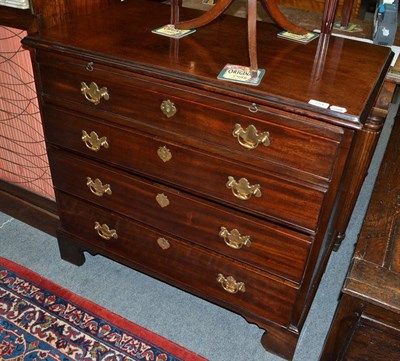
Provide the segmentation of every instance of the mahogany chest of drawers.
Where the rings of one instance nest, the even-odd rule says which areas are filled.
[[[154,34],[150,31],[169,22],[170,13],[167,5],[139,0],[115,5],[91,15],[89,22],[75,19],[26,38],[23,43],[30,47],[37,74],[37,84],[50,163],[61,223],[58,238],[62,258],[78,265],[84,262],[84,251],[107,256],[232,310],[265,329],[262,344],[268,350],[289,359],[293,356],[299,334],[333,245],[342,238],[385,117],[373,116],[373,109],[391,59],[391,50],[337,38],[325,39],[306,45],[289,42],[275,37],[279,29],[270,24],[260,24],[259,65],[267,70],[265,77],[257,87],[220,81],[216,77],[226,63],[247,64],[246,26],[242,19],[226,17],[178,41]],[[181,17],[195,17],[196,12],[185,8]],[[89,36],[88,28],[102,30]]]

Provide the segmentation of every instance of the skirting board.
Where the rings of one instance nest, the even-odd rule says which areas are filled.
[[[0,211],[53,236],[55,236],[59,221],[57,213],[55,201],[42,196],[18,186],[0,179]]]

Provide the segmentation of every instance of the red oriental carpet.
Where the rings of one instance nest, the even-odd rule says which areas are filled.
[[[35,273],[6,259],[0,257],[0,360],[38,360],[47,360],[68,361],[72,360],[95,361],[208,361],[202,357],[111,312],[94,303],[83,298],[63,288]]]

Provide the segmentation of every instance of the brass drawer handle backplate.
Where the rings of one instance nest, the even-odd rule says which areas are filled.
[[[164,193],[159,193],[161,194],[157,194],[155,198],[160,207],[163,208],[167,207],[170,203],[169,199],[168,198]]]
[[[118,236],[116,230],[112,229],[111,230],[107,224],[100,225],[100,223],[96,221],[95,224],[94,228],[97,232],[100,237],[106,240],[110,240],[111,238],[118,239]]]
[[[220,229],[219,236],[224,239],[225,243],[230,247],[234,249],[239,249],[243,246],[249,247],[251,244],[251,240],[250,236],[242,236],[238,230],[234,228],[230,233],[225,227],[221,227]]]
[[[245,178],[241,178],[238,183],[232,176],[228,176],[228,182],[226,183],[226,187],[231,190],[235,197],[242,200],[247,200],[251,198],[251,196],[260,197],[262,196],[261,188],[260,184],[250,185],[248,180]]]
[[[97,178],[93,181],[90,177],[87,177],[87,181],[86,184],[90,190],[93,194],[99,197],[103,196],[105,194],[110,195],[113,193],[109,184],[102,184],[101,180]]]
[[[175,115],[177,111],[177,110],[173,102],[172,103],[169,99],[162,101],[162,102],[160,107],[164,115],[166,115],[168,119],[169,118]]]
[[[223,289],[229,293],[234,294],[240,291],[244,293],[246,291],[245,284],[242,282],[237,282],[233,276],[228,276],[226,279],[222,274],[218,274],[217,281],[219,283],[222,285]]]
[[[241,146],[247,149],[254,149],[258,147],[258,145],[262,144],[266,147],[271,144],[269,137],[270,133],[266,131],[259,134],[254,125],[249,125],[245,131],[240,124],[236,124],[232,134],[238,141]]]
[[[107,137],[101,137],[100,139],[96,132],[92,131],[90,135],[84,130],[83,129],[81,139],[85,144],[87,148],[93,151],[97,152],[102,147],[103,147],[108,150],[109,145]]]
[[[165,146],[160,146],[157,151],[157,154],[159,157],[164,163],[167,162],[172,159],[172,154],[170,150]]]
[[[98,85],[94,82],[91,82],[89,86],[84,82],[81,82],[81,92],[85,97],[88,101],[95,105],[99,104],[102,98],[106,100],[109,100],[110,96],[109,95],[108,90],[105,86],[99,89]]]
[[[170,248],[170,244],[168,240],[162,237],[161,237],[157,239],[157,243],[159,247],[163,250],[166,250]]]

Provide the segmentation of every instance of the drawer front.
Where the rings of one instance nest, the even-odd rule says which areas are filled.
[[[68,101],[78,103],[93,110],[128,116],[136,123],[142,123],[186,136],[202,142],[209,142],[228,149],[247,159],[246,161],[256,166],[263,162],[268,162],[295,169],[299,173],[309,173],[325,179],[331,178],[339,145],[342,140],[342,130],[338,127],[317,126],[305,118],[299,117],[294,118],[285,113],[271,110],[265,110],[252,114],[248,108],[252,109],[250,103],[237,105],[230,102],[224,102],[158,84],[148,81],[130,78],[96,68],[93,72],[86,71],[83,65],[68,64],[57,68],[42,66],[43,89],[49,100],[58,98],[62,102]],[[108,100],[102,99],[96,105],[87,100],[81,92],[81,81],[89,85],[94,82],[100,88],[107,88],[109,96]],[[164,105],[164,110],[171,110],[166,116],[160,108]]]
[[[317,227],[320,212],[326,190],[313,188],[308,185],[298,183],[243,166],[240,162],[236,163],[182,146],[173,142],[148,136],[142,133],[127,129],[114,127],[69,113],[52,111],[50,115],[46,110],[44,120],[46,138],[51,143],[65,147],[89,156],[153,178],[163,183],[168,183],[186,190],[233,206],[252,213],[278,221],[303,230],[314,231]],[[102,139],[108,142],[95,151],[88,148],[87,143],[93,148],[93,144],[100,144]],[[94,143],[89,136],[93,131],[98,135]],[[85,143],[82,139],[82,130],[85,130]]]
[[[196,247],[187,243],[149,228],[125,218],[75,199],[64,194],[58,193],[58,199],[61,211],[60,216],[62,227],[68,232],[93,245],[102,249],[107,255],[127,261],[152,274],[198,294],[205,294],[212,299],[219,301],[226,305],[230,304],[246,313],[252,313],[284,325],[288,324],[297,292],[297,288],[282,282],[252,268],[224,257],[200,247]],[[228,281],[229,276],[234,277],[237,283],[243,282],[244,286]],[[238,291],[234,294],[224,290],[223,286],[233,292]],[[222,276],[226,279],[225,283]]]
[[[164,231],[193,242],[264,270],[291,280],[300,284],[308,256],[311,238],[292,231],[247,217],[239,213],[206,202],[176,190],[145,181],[133,176],[69,154],[63,151],[49,147],[48,152],[52,170],[54,184],[56,188],[117,212]]]

